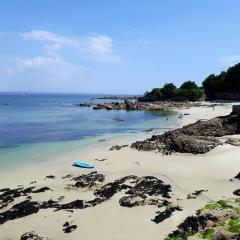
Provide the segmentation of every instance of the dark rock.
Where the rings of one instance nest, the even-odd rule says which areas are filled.
[[[84,209],[89,207],[93,207],[106,201],[118,192],[126,190],[125,194],[119,201],[122,206],[130,207],[147,204],[150,205],[165,206],[170,203],[165,198],[170,198],[169,193],[171,190],[171,186],[164,183],[159,179],[151,176],[141,177],[130,175],[131,176],[126,176],[104,185],[94,191],[95,198],[87,201],[78,199],[68,203],[62,204],[51,199],[47,201],[41,202],[30,201],[31,196],[27,195],[29,193],[36,193],[50,190],[47,186],[34,191],[34,187],[23,189],[25,188],[13,189],[4,189],[0,199],[5,201],[0,204],[0,208],[6,206],[10,202],[14,201],[15,197],[25,196],[29,199],[14,205],[9,210],[0,213],[0,225],[8,221],[24,217],[38,212],[39,210],[51,208],[57,211],[64,210],[73,212],[74,209]],[[91,173],[82,175],[73,179],[78,183],[80,187],[89,187],[96,186],[96,182],[103,182],[105,178],[102,174],[97,174],[97,172],[93,172]]]
[[[84,174],[77,177],[74,177],[72,180],[76,182],[75,185],[75,186],[79,188],[83,188],[87,187],[90,188],[96,186],[97,183],[101,183],[105,180],[105,176],[103,174],[99,174],[95,171],[88,174]]]
[[[79,103],[81,104],[77,104],[74,106],[85,107],[90,107],[92,105],[89,103]]]
[[[33,231],[29,232],[28,232],[22,235],[20,240],[42,240],[43,238],[38,235],[38,234]]]
[[[205,121],[197,121],[196,123],[185,126],[185,127],[167,132],[161,135],[154,135],[150,138],[144,141],[140,141],[133,143],[131,147],[138,150],[149,151],[160,151],[165,154],[170,154],[174,152],[201,154],[205,153],[211,150],[222,143],[215,137],[221,137],[226,135],[239,134],[240,132],[240,115],[229,115],[227,116],[218,117]]]
[[[172,216],[172,213],[177,210],[179,211],[183,211],[182,210],[179,206],[175,207],[171,207],[166,209],[165,211],[161,212],[157,212],[157,214],[154,219],[151,220],[157,224],[164,221],[166,219]]]
[[[232,113],[230,114],[235,115],[240,115],[240,105],[233,105],[232,108]]]
[[[43,209],[52,208],[58,208],[60,206],[57,201],[55,201],[51,199],[47,201],[45,201],[41,204],[41,208]]]
[[[107,200],[104,198],[94,198],[93,200],[87,201],[86,200],[85,205],[86,209],[88,207],[94,207],[99,204],[100,204],[105,201]]]
[[[240,180],[240,172],[233,178]]]
[[[160,180],[154,177],[148,176],[140,178],[136,176],[131,175],[119,179],[105,185],[95,191],[94,193],[97,197],[105,199],[109,199],[118,192],[124,190],[128,190],[124,193],[127,195],[122,197],[119,201],[120,205],[126,207],[130,207],[148,204],[151,205],[163,205],[164,199],[166,198],[170,198],[169,193],[171,190],[171,185],[165,184]],[[159,196],[162,196],[163,199],[159,199]],[[130,182],[127,185],[126,182]]]
[[[115,150],[121,150],[119,149],[129,146],[127,145],[120,145],[122,146],[118,145],[114,145],[116,146],[112,146],[109,150],[112,150],[110,151]]]
[[[4,189],[0,189],[0,192],[5,192],[11,190],[8,188],[2,188]]]
[[[102,142],[106,141],[106,139],[100,139],[97,141]]]
[[[68,209],[83,209],[85,208],[84,203],[84,201],[82,200],[74,200],[76,201],[72,201],[72,202],[60,205],[57,207],[57,210]]]
[[[71,224],[69,222],[65,222],[63,225],[63,227],[67,227]]]
[[[106,161],[108,159],[93,159],[96,161]]]
[[[202,230],[206,229],[208,221],[217,222],[217,217],[216,217],[211,214],[203,214],[205,215],[194,216],[190,216],[185,219],[178,227],[178,230],[173,231],[173,232],[168,235],[168,238],[172,239],[176,239],[187,240],[188,238],[188,236],[195,234]]]
[[[70,233],[75,230],[77,229],[77,225],[71,225],[63,229],[64,233]]]
[[[46,179],[55,179],[55,176],[53,175],[49,175],[44,178]]]
[[[18,204],[15,204],[10,210],[0,213],[0,224],[2,224],[10,220],[12,220],[24,217],[38,212],[39,210],[39,203],[35,202],[31,202],[28,200],[26,200]]]
[[[115,150],[120,150],[122,147],[118,145],[114,145],[116,146],[113,146],[109,149],[110,151]]]
[[[130,188],[130,186],[128,185],[124,185],[125,181],[130,180],[135,181],[139,178],[138,177],[131,175],[130,175],[114,181],[115,182],[111,182],[107,184],[106,184],[99,189],[97,189],[94,193],[95,196],[107,199],[111,198],[114,195],[118,192],[124,189]]]
[[[72,174],[68,174],[64,176],[63,175],[62,179],[65,179],[73,177],[73,175]]]
[[[41,188],[40,188],[36,190],[32,191],[32,193],[40,193],[51,190],[51,189],[47,187],[43,187]]]
[[[228,138],[225,142],[225,144],[228,144],[234,146],[240,146],[240,139],[232,138]]]
[[[240,189],[238,189],[234,191],[233,194],[237,196],[240,196]]]
[[[10,189],[9,188],[4,191],[0,196],[0,201],[3,203],[8,203],[13,202],[15,198],[17,198],[21,196],[25,196],[33,191],[34,187],[31,187],[24,189],[25,188]]]
[[[199,196],[201,193],[209,191],[207,190],[197,190],[191,194],[194,194],[192,195]]]

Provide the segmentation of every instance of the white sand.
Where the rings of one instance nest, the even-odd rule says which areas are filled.
[[[10,172],[8,171],[1,172],[1,178],[0,187],[15,187],[20,184],[28,187],[31,181],[36,180],[38,184],[32,184],[37,187],[48,186],[55,191],[32,195],[34,200],[41,201],[51,199],[57,200],[61,196],[66,196],[62,203],[66,203],[76,199],[90,199],[92,192],[77,190],[67,190],[63,188],[69,183],[69,179],[60,179],[67,174],[80,174],[90,172],[89,170],[74,168],[70,165],[74,159],[80,158],[94,164],[98,172],[106,175],[106,182],[132,174],[139,176],[145,176],[150,175],[155,176],[171,184],[173,189],[173,202],[183,207],[183,211],[176,211],[170,218],[159,224],[155,224],[151,220],[159,209],[155,206],[142,206],[130,208],[121,207],[118,202],[120,193],[116,195],[111,199],[95,207],[82,210],[76,210],[72,213],[64,211],[55,212],[51,209],[41,210],[36,214],[0,225],[0,239],[19,239],[22,234],[28,231],[34,230],[41,236],[51,239],[121,240],[132,239],[145,240],[162,239],[175,228],[186,216],[190,215],[210,201],[215,201],[227,197],[233,197],[232,192],[239,188],[239,183],[235,181],[230,182],[229,179],[236,175],[240,170],[239,158],[240,148],[227,145],[221,146],[203,155],[181,154],[176,154],[169,156],[163,156],[159,153],[147,152],[140,152],[128,148],[117,151],[108,151],[109,147],[116,144],[130,144],[136,140],[143,139],[154,134],[150,133],[134,134],[91,146],[86,149],[64,154],[57,157],[56,161]],[[192,123],[199,119],[208,119],[216,116],[230,114],[231,106],[218,106],[214,107],[198,107],[180,110],[184,113],[190,113],[182,118],[182,125]],[[67,221],[73,222],[79,227],[69,235],[62,232],[62,224]],[[187,194],[203,189],[208,190],[195,199],[187,199]],[[44,180],[44,177],[51,174],[55,175],[56,179]],[[107,160],[102,162],[94,161],[95,158],[106,158]],[[26,198],[21,198],[16,201],[21,201]]]

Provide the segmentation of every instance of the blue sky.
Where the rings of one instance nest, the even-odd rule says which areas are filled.
[[[240,34],[239,30],[240,16],[240,0],[234,0],[170,0],[166,1],[156,0],[131,0],[111,1],[102,0],[74,1],[52,0],[30,1],[0,1],[0,91],[57,92],[128,93],[139,94],[154,87],[159,87],[168,82],[172,82],[178,85],[187,80],[194,80],[199,84],[211,73],[217,73],[240,61]]]

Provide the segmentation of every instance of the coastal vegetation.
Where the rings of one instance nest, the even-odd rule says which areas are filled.
[[[162,88],[155,88],[150,91],[145,93],[144,96],[139,98],[139,101],[151,101],[149,102],[158,101],[170,100],[177,101],[187,101],[185,100],[192,101],[196,101],[200,99],[203,96],[204,92],[203,88],[197,86],[197,84],[193,81],[185,81],[178,89],[173,83],[169,83],[165,84]]]
[[[143,97],[139,97],[138,100],[143,102],[166,101],[197,101],[203,99],[205,93],[207,100],[219,99],[219,100],[223,99],[228,100],[240,100],[240,62],[217,75],[211,74],[204,80],[201,87],[197,86],[197,84],[193,81],[186,81],[178,88],[172,83],[167,83],[161,88],[154,88],[150,91],[146,92]]]
[[[203,82],[203,87],[205,91],[206,96],[208,100],[217,99],[238,100],[240,100],[240,63],[237,64],[227,69],[227,71],[223,71],[219,74],[218,75],[212,74],[207,77]]]

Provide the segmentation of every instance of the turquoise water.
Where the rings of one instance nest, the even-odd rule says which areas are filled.
[[[131,132],[140,132],[152,128],[161,129],[175,126],[178,122],[177,115],[172,112],[118,111],[94,110],[87,108],[82,108],[74,106],[75,104],[93,101],[98,102],[107,100],[91,100],[100,96],[98,95],[62,94],[28,94],[16,93],[7,94],[0,94],[0,166],[2,167],[14,164],[20,164],[23,162],[33,162],[53,155],[83,147],[92,143],[96,142],[107,134],[115,136],[118,134],[123,134]],[[124,122],[117,123],[112,120],[117,116],[124,118]]]

